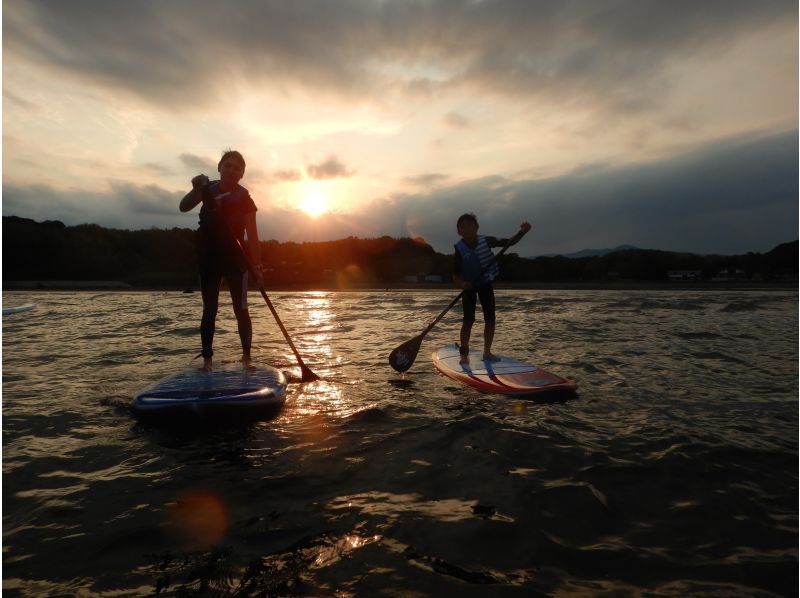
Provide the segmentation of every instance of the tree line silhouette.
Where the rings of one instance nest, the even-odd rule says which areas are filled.
[[[105,228],[95,224],[68,226],[58,221],[39,222],[14,216],[3,216],[3,281],[102,280],[123,281],[135,287],[190,287],[196,284],[195,231],[183,228],[139,230],[134,231]],[[527,258],[509,252],[502,259],[502,281],[513,283],[598,283],[618,281],[654,282],[683,277],[705,281],[722,277],[769,282],[798,280],[798,240],[779,245],[767,253],[721,256],[638,249],[626,249],[599,256],[575,257],[554,256]],[[351,237],[334,241],[297,243],[293,242],[261,241],[262,261],[268,269],[265,278],[269,286],[322,286],[343,288],[431,281],[450,282],[452,272],[452,255],[438,253],[423,239],[382,237],[369,239]]]

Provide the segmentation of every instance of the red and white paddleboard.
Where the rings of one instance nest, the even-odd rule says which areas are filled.
[[[434,365],[441,374],[452,379],[484,392],[518,396],[552,392],[556,391],[560,392],[575,391],[577,387],[575,383],[538,367],[503,355],[498,355],[501,360],[494,362],[487,362],[482,359],[482,351],[470,350],[468,364],[461,365],[459,350],[457,344],[450,344],[433,351],[432,357]]]

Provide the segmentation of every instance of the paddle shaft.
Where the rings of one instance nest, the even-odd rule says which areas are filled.
[[[280,318],[277,312],[262,285],[259,285],[259,290],[263,298],[271,312],[297,360],[303,374],[303,380],[315,380],[319,378],[316,374],[311,371],[304,363],[299,353]]]
[[[214,219],[218,227],[224,229],[222,234],[227,234],[228,239],[232,241],[239,258],[253,276],[258,280],[260,275],[247,255],[240,241],[234,234],[227,222],[218,212],[216,202],[211,194],[210,188],[207,183],[203,188],[203,203],[207,205],[214,215]],[[303,380],[307,381],[320,379],[317,375],[306,366],[266,292],[263,285],[259,283],[258,287],[261,294],[297,360],[300,366]]]

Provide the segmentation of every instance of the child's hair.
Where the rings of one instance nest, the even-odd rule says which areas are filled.
[[[478,224],[477,218],[474,213],[465,213],[460,216],[457,221],[457,228],[459,228],[464,221],[472,221],[475,225],[479,225]]]
[[[224,151],[222,156],[219,161],[218,166],[218,170],[224,161],[229,158],[232,158],[239,161],[241,163],[243,170],[247,167],[244,159],[241,153],[235,150],[227,149],[229,150]]]

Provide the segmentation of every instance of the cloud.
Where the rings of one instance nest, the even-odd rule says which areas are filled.
[[[98,214],[92,214],[82,201],[85,196],[83,192],[58,190],[47,185],[16,185],[3,183],[3,216],[14,215],[31,218],[38,221],[51,220],[60,220],[68,224],[79,224],[99,221]]]
[[[470,124],[468,119],[462,115],[454,112],[448,112],[443,118],[443,123],[447,126],[453,128],[459,129],[463,128],[467,128]]]
[[[212,173],[217,172],[217,163],[211,159],[187,153],[184,153],[179,156],[180,161],[186,166],[188,170],[198,173]]]
[[[270,180],[276,182],[288,182],[297,181],[302,179],[302,173],[298,170],[294,170],[289,169],[285,170],[279,170],[272,172],[270,176]]]
[[[132,214],[157,217],[168,216],[174,216],[181,198],[183,194],[167,191],[155,185],[140,186],[122,181],[115,181],[110,183],[111,195],[116,197],[120,203],[126,204]]]
[[[568,253],[589,247],[612,247],[626,243],[646,248],[703,253],[745,253],[749,251],[767,251],[779,243],[797,239],[798,205],[798,131],[777,135],[733,138],[672,158],[641,164],[617,167],[597,164],[549,179],[515,180],[504,177],[486,177],[418,194],[399,194],[373,202],[363,213],[363,221],[373,228],[396,236],[399,222],[408,236],[420,235],[440,251],[448,251],[456,239],[455,220],[464,211],[477,213],[482,233],[502,237],[511,236],[525,219],[535,226],[518,251],[523,255]]]
[[[275,239],[284,242],[295,242],[337,240],[352,236],[364,238],[382,236],[371,230],[366,232],[361,222],[353,221],[352,216],[348,214],[327,214],[321,217],[315,218],[300,210],[284,208],[271,208],[263,214],[259,229],[259,235],[262,240]]]
[[[354,175],[355,171],[348,171],[345,165],[335,156],[331,155],[325,160],[317,164],[310,164],[306,169],[309,176],[314,179],[329,179],[343,177],[350,177]]]
[[[391,2],[348,0],[286,3],[282,0],[246,0],[213,2],[142,0],[127,2],[31,0],[4,5],[4,60],[26,60],[77,79],[125,91],[161,107],[182,111],[226,101],[228,86],[215,84],[220,80],[271,87],[276,90],[334,94],[346,99],[384,96],[389,90],[430,96],[456,88],[486,93],[549,99],[575,105],[604,103],[609,111],[651,110],[667,93],[672,81],[671,64],[696,62],[700,57],[719,57],[745,37],[782,28],[796,31],[797,4],[779,0],[675,0],[607,0],[599,3],[580,0],[542,0]]]
[[[63,190],[46,185],[27,185],[3,184],[3,215],[16,215],[40,221],[49,220],[59,220],[68,225],[91,223],[111,228],[130,229],[134,230],[154,227],[169,228],[176,226],[193,226],[196,220],[196,213],[193,217],[178,212],[178,205],[183,193],[170,191],[154,186],[141,186],[125,181],[111,181],[107,191]]]
[[[519,250],[527,254],[562,252],[627,243],[675,250],[733,252],[764,249],[797,234],[797,133],[775,133],[797,128],[797,4],[782,0],[599,0],[398,0],[300,0],[138,0],[134,2],[27,0],[4,5],[4,96],[10,112],[3,144],[9,164],[4,181],[3,213],[125,228],[196,225],[196,214],[179,214],[173,207],[197,172],[216,173],[217,149],[233,143],[254,159],[245,181],[262,207],[258,220],[265,238],[301,239],[391,235],[424,236],[440,251],[451,251],[458,213],[476,211],[484,233],[510,235],[524,218],[536,226]],[[279,184],[308,179],[353,178],[333,185],[349,212],[312,219],[300,211],[274,209],[298,191]]]
[[[13,93],[9,90],[3,89],[3,99],[29,111],[35,112],[40,110],[39,106],[33,102],[19,94]]]
[[[327,215],[314,219],[299,211],[274,208],[258,212],[260,238],[284,241],[327,240],[347,237],[422,236],[440,252],[450,252],[456,239],[455,221],[462,212],[474,212],[479,218],[481,233],[501,237],[511,236],[525,219],[535,226],[516,251],[522,255],[569,253],[589,247],[603,248],[626,244],[652,249],[727,254],[768,251],[781,242],[797,239],[798,205],[798,130],[769,136],[742,136],[721,141],[675,157],[635,165],[617,166],[594,164],[554,178],[517,180],[501,176],[490,176],[416,193],[397,193],[374,200],[359,212]],[[183,192],[116,181],[105,192],[59,191],[51,187],[3,184],[3,213],[41,220],[61,220],[67,224],[90,222],[116,228],[195,227],[197,214],[178,214],[177,205]]]
[[[143,164],[143,169],[148,172],[156,176],[162,177],[171,176],[174,174],[173,170],[163,164],[150,162]]]
[[[449,175],[440,173],[429,173],[403,178],[403,183],[414,186],[425,187],[433,187],[442,184],[450,178]]]

